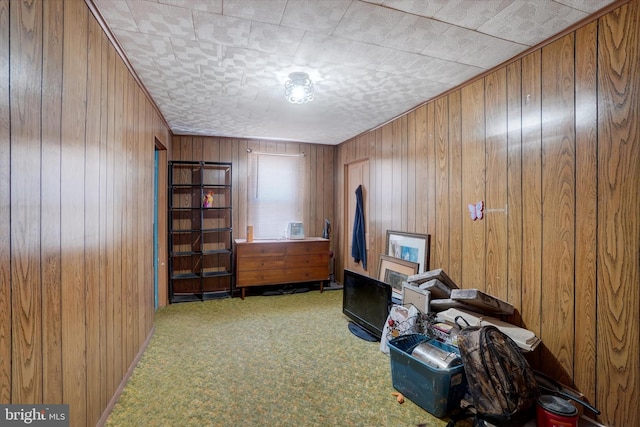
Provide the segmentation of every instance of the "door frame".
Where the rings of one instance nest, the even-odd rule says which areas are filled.
[[[168,259],[168,167],[167,149],[156,137],[155,142],[155,157],[157,154],[157,188],[154,189],[154,209],[157,213],[157,220],[154,225],[154,235],[157,231],[157,241],[154,241],[154,304],[157,309],[168,305],[168,271],[167,267]]]
[[[369,202],[370,180],[370,169],[369,158],[363,158],[349,162],[344,164],[344,179],[343,188],[344,194],[343,215],[344,221],[343,228],[345,235],[343,241],[344,258],[343,267],[368,276],[373,266],[370,251]],[[361,263],[355,264],[351,256],[351,249],[354,214],[353,206],[355,206],[355,190],[357,187],[356,183],[363,186],[363,205],[365,228],[365,239],[367,258],[367,269],[364,270]],[[352,184],[352,178],[356,180]]]

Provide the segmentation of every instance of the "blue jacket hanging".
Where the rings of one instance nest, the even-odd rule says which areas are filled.
[[[362,185],[359,185],[355,192],[356,194],[356,211],[354,221],[352,240],[352,256],[357,264],[361,260],[363,269],[367,270],[367,264],[366,241],[363,205]]]

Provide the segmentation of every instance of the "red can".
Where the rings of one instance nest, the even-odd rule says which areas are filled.
[[[578,423],[578,412],[577,408],[567,401],[559,397],[551,395],[541,395],[537,400],[537,404],[536,417],[537,427],[577,427]]]

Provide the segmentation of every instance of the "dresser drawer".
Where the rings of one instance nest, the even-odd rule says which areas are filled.
[[[305,242],[302,241],[297,243],[292,244],[287,247],[287,255],[297,255],[308,254],[321,253],[326,252],[328,255],[329,249],[329,241],[323,241]]]
[[[319,281],[328,280],[328,266],[326,267],[298,268],[288,269],[286,279],[288,283],[303,282]]]
[[[238,271],[246,271],[272,269],[277,269],[281,270],[285,269],[285,256],[246,256],[248,257],[243,257],[240,263],[238,263]]]
[[[324,254],[320,253],[318,254],[296,255],[288,255],[286,259],[286,267],[289,269],[293,268],[310,267],[325,267],[328,272],[329,255],[328,253]]]
[[[286,270],[282,269],[275,270],[261,270],[245,271],[239,270],[237,273],[237,278],[238,286],[257,286],[269,284],[273,284],[286,283],[287,277]]]
[[[286,253],[286,246],[276,243],[256,243],[252,244],[245,244],[237,245],[236,251],[238,257],[253,256],[269,255],[276,256],[284,256]]]

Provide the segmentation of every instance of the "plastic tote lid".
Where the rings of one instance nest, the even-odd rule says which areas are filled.
[[[573,416],[577,414],[578,410],[572,404],[561,398],[556,396],[550,395],[541,395],[538,399],[538,404],[544,409],[555,414],[565,416]]]

